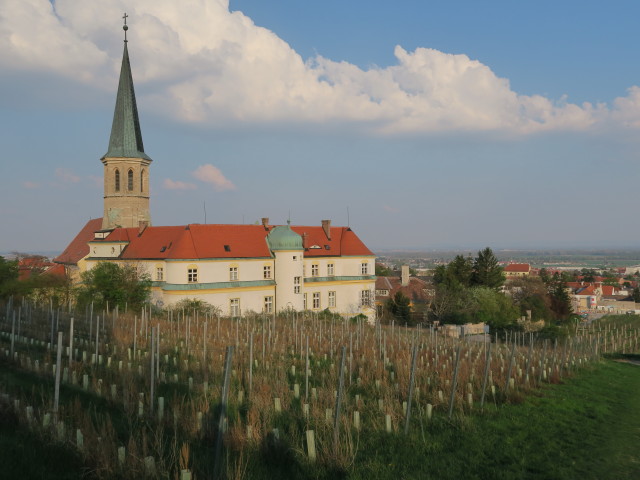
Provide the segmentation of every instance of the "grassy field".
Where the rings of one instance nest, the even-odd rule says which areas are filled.
[[[445,421],[433,425],[426,435],[426,441],[411,442],[399,437],[380,439],[376,455],[365,455],[352,478],[413,478],[518,479],[522,478],[557,479],[621,479],[640,478],[640,455],[637,450],[637,444],[640,439],[640,412],[637,407],[640,397],[640,367],[607,360],[564,384],[546,387],[536,396],[529,396],[522,404],[503,406],[487,415],[467,418],[456,424],[454,429]]]
[[[521,403],[492,407],[484,414],[455,418],[451,421],[438,417],[408,438],[400,434],[368,433],[352,440],[355,456],[330,471],[318,469],[308,463],[303,452],[282,444],[255,448],[243,459],[245,478],[339,478],[368,479],[547,479],[615,479],[640,478],[640,455],[637,450],[640,433],[640,366],[608,359],[583,371],[563,384],[545,386],[537,394],[524,397]],[[90,471],[83,466],[81,458],[71,450],[35,436],[19,426],[10,411],[0,408],[0,462],[5,478],[36,478],[59,479],[91,477]],[[0,383],[13,377],[8,365],[3,363],[0,367]],[[640,358],[626,356],[632,360]]]

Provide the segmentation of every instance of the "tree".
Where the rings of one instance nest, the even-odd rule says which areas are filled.
[[[550,276],[547,269],[543,267],[543,268],[540,269],[539,275],[542,281],[546,284],[550,281],[551,277]]]
[[[567,292],[564,279],[556,273],[549,282],[548,289],[551,301],[550,309],[551,309],[557,319],[562,320],[568,319],[572,312],[572,308],[570,298]]]
[[[632,296],[632,297],[635,303],[640,303],[640,288],[636,287],[633,289]]]
[[[473,273],[473,261],[470,256],[466,257],[457,254],[453,261],[449,263],[448,268],[450,271],[450,275],[458,281],[461,285],[466,286],[470,286]]]
[[[406,296],[399,290],[393,297],[387,300],[386,308],[399,322],[404,323],[408,323],[410,319],[411,312],[410,299]]]
[[[520,308],[521,315],[526,315],[529,309],[531,312],[531,316],[533,321],[544,320],[551,320],[554,316],[550,309],[551,299],[546,285],[541,278],[528,276],[519,278],[512,280],[509,284],[511,295],[514,301]]]
[[[393,272],[390,268],[385,265],[380,263],[376,263],[375,266],[375,275],[378,276],[392,276]]]
[[[18,277],[18,261],[14,260],[10,261],[1,256],[0,257],[0,298],[8,297],[14,294],[14,292]]]
[[[108,303],[110,307],[118,306],[124,309],[126,304],[131,308],[140,307],[148,298],[150,294],[151,281],[148,274],[141,274],[134,265],[120,265],[110,262],[100,262],[92,269],[82,273],[81,278],[81,285],[79,289],[78,302],[83,305],[93,302],[102,309]]]
[[[517,320],[519,316],[519,308],[515,306],[511,298],[502,293],[498,292],[494,289],[489,287],[475,287],[471,289],[471,297],[474,303],[474,311],[471,316],[474,322],[483,322],[489,325],[492,330],[508,328],[517,324]]]
[[[472,286],[482,286],[494,289],[498,289],[504,284],[505,280],[503,269],[499,266],[498,261],[491,249],[488,247],[483,250],[478,252],[478,255],[474,261],[471,282]]]
[[[591,269],[583,268],[580,273],[583,277],[582,280],[586,282],[594,282],[596,277],[597,273],[594,269]]]

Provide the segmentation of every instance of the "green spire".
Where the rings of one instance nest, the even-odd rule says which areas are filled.
[[[114,114],[108,152],[101,158],[112,157],[139,158],[151,160],[144,152],[143,144],[131,71],[126,38],[126,24],[125,26],[125,39],[123,56]]]

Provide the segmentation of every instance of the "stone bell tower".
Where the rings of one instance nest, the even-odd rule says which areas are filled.
[[[127,36],[126,13],[123,28],[125,33],[124,50],[108,151],[101,159],[104,166],[104,209],[102,229],[110,229],[118,227],[138,227],[143,221],[147,226],[151,223],[149,207],[149,167],[152,160],[144,151],[127,45]]]

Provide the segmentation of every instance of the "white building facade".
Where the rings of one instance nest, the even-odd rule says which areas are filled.
[[[100,262],[109,261],[134,265],[152,280],[152,302],[159,306],[169,306],[185,299],[198,299],[215,306],[223,315],[238,316],[250,313],[276,313],[285,310],[330,311],[347,317],[362,313],[370,317],[374,314],[375,278],[375,256],[348,227],[331,227],[329,221],[323,221],[323,226],[270,226],[266,217],[261,225],[193,225],[170,227],[119,228],[95,232],[93,239],[88,242],[89,252],[79,263],[81,271],[91,269]]]

